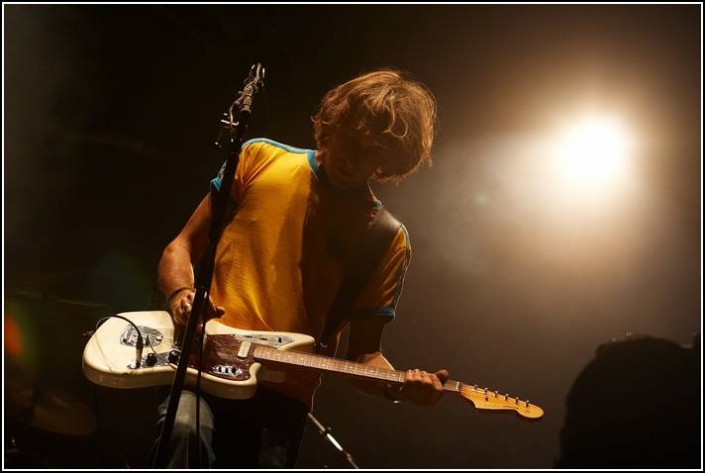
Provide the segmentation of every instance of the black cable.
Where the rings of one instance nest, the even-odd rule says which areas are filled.
[[[117,314],[113,314],[104,317],[100,319],[96,322],[96,328],[95,326],[96,332],[100,325],[110,318],[114,317],[122,319],[128,322],[137,331],[138,337],[136,343],[136,348],[141,351],[144,345],[144,341],[142,333],[137,325],[129,319],[123,316]],[[136,360],[136,362],[140,362],[142,360]]]

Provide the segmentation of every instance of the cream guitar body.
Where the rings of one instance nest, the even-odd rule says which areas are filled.
[[[242,330],[227,326],[216,320],[211,320],[206,325],[200,386],[202,390],[215,396],[230,399],[247,399],[254,395],[258,381],[283,382],[286,368],[293,367],[338,373],[346,376],[371,379],[388,384],[403,384],[407,372],[371,367],[364,364],[313,354],[314,338],[298,333]],[[94,333],[84,349],[83,370],[87,378],[94,383],[106,387],[129,389],[172,384],[180,353],[173,350],[173,325],[169,314],[165,311],[124,312],[105,321]],[[449,380],[444,383],[444,391],[456,394],[468,401],[478,410],[513,411],[524,419],[537,420],[543,416],[543,409],[527,401],[474,385]],[[197,357],[190,355],[186,375],[186,384],[193,385],[197,378]],[[140,351],[138,341],[140,336],[145,343]]]

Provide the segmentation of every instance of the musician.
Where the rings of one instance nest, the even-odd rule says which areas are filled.
[[[369,179],[399,182],[430,160],[435,118],[435,100],[427,88],[398,71],[386,69],[363,74],[327,92],[313,120],[317,150],[301,149],[267,139],[252,139],[244,144],[234,179],[225,227],[217,250],[215,270],[206,317],[219,317],[222,323],[239,329],[296,332],[318,338],[344,275],[344,269],[366,228],[382,205],[368,186]],[[200,435],[195,435],[195,394],[183,390],[169,447],[170,467],[235,467],[294,468],[307,416],[321,375],[312,370],[288,369],[284,383],[259,382],[255,398],[235,401],[202,395],[200,406]],[[401,224],[389,248],[344,319],[350,331],[346,358],[375,367],[394,369],[382,352],[382,336],[385,325],[393,319],[411,254],[407,229]],[[164,250],[159,266],[159,281],[179,336],[189,318],[194,292],[193,267],[206,246],[211,218],[211,196],[207,194],[179,234]],[[400,387],[375,381],[354,381],[362,391],[394,400],[430,407],[440,399],[448,371],[429,372],[411,369]],[[340,330],[321,354],[334,356],[340,336]],[[221,187],[222,171],[210,184],[217,189]],[[166,415],[166,400],[160,408],[160,423]]]

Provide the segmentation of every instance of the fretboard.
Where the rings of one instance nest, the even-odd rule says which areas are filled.
[[[400,384],[406,380],[406,372],[370,366],[365,364],[318,355],[295,351],[285,351],[261,345],[255,348],[254,357],[259,361],[267,361],[337,373],[356,377],[376,379],[389,383]],[[444,383],[444,391],[459,392],[463,384],[458,381],[449,380]]]

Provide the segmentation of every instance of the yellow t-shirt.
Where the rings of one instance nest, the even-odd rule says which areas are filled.
[[[365,193],[341,191],[331,186],[314,159],[315,151],[290,147],[271,140],[259,138],[248,141],[243,146],[231,191],[236,211],[224,229],[216,252],[216,267],[211,288],[211,298],[226,311],[220,322],[239,329],[296,332],[310,335],[317,339],[324,328],[326,317],[342,281],[346,258],[352,257],[354,248],[381,204],[369,189]],[[408,235],[402,224],[389,249],[355,304],[355,310],[392,320],[394,314],[411,254]],[[285,383],[267,383],[267,387],[311,405],[313,393],[320,383],[320,375],[310,370],[299,369],[288,372]],[[217,189],[221,189],[222,171],[211,183]],[[328,348],[334,353],[336,346]]]

